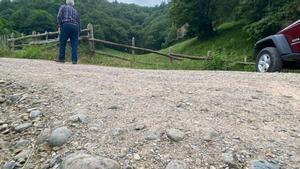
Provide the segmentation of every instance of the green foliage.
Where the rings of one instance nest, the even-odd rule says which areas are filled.
[[[187,23],[190,25],[189,27],[191,35],[195,35],[209,37],[213,35],[213,26],[211,14],[211,10],[215,4],[215,1],[209,0],[173,0],[171,4],[170,12],[170,16],[172,19],[173,23],[174,23],[179,27]]]
[[[0,18],[0,35],[6,35],[11,33],[12,32],[12,28],[9,22],[6,20],[2,18]]]
[[[17,51],[15,54],[17,58],[21,58],[34,59],[40,59],[42,56],[42,52],[40,48],[36,47],[27,47],[20,51]]]
[[[278,0],[274,1],[256,0],[246,0],[242,1],[238,8],[239,8],[239,14],[248,21],[249,24],[245,26],[245,30],[249,33],[250,38],[257,40],[264,37],[271,35],[277,32],[282,28],[295,21],[299,19],[300,15],[300,1],[296,0]]]

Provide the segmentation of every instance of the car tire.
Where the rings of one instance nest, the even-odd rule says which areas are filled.
[[[259,52],[259,53],[256,58],[256,71],[259,72],[263,73],[268,72],[280,72],[282,68],[283,64],[283,62],[281,58],[277,49],[273,47],[268,47],[263,49]]]

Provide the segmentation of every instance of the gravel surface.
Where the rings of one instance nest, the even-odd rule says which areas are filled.
[[[40,148],[47,152],[43,160],[28,162],[34,164],[39,164],[45,168],[56,168],[62,160],[57,160],[58,156],[63,158],[77,151],[114,160],[124,168],[149,169],[172,168],[174,161],[187,168],[195,169],[232,168],[246,168],[255,160],[267,160],[282,168],[293,169],[300,169],[300,74],[277,73],[271,74],[264,74],[237,72],[183,71],[136,70],[84,65],[59,64],[47,61],[10,59],[0,58],[0,84],[8,81],[19,83],[28,88],[33,88],[43,95],[40,105],[34,106],[42,106],[44,130],[40,130],[39,137],[48,137],[50,130],[61,127],[68,127],[72,132],[71,137],[68,143],[58,148]],[[33,131],[38,126],[34,124],[40,119],[28,118],[17,125],[33,123],[30,128],[23,129]],[[166,132],[171,130],[180,132],[180,141],[175,141],[169,138]],[[5,96],[0,95],[3,114],[6,104],[6,98],[18,103],[19,98]],[[0,164],[15,165],[6,153],[6,158],[0,159]],[[3,115],[0,120],[0,126],[8,128]],[[38,145],[24,148],[28,156],[28,148],[40,149]],[[21,133],[17,133],[18,141],[22,137]],[[2,157],[1,150],[6,148],[4,143],[0,151]],[[1,134],[0,143],[5,136]],[[85,119],[82,123],[81,116]]]

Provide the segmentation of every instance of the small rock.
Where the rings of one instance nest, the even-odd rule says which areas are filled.
[[[42,114],[40,110],[34,110],[30,112],[30,118],[33,119],[37,118],[38,117]]]
[[[62,128],[58,128],[53,131],[50,136],[48,140],[48,144],[51,146],[56,147],[56,146],[58,147],[64,145],[69,139],[71,135],[71,130],[69,130],[69,129],[65,127],[60,127]]]
[[[65,158],[62,163],[60,167],[62,169],[86,169],[84,168],[93,169],[121,169],[121,166],[115,161],[114,160],[96,156],[94,156],[82,153],[74,153]]]
[[[49,166],[50,168],[54,167],[54,166],[62,161],[59,155],[54,156],[51,160],[50,159]]]
[[[5,169],[14,169],[16,166],[16,162],[14,161],[9,161],[11,162],[6,162],[3,166],[2,168]]]
[[[15,127],[15,131],[17,132],[21,132],[31,127],[33,125],[30,123],[23,123],[25,124],[21,124]]]
[[[182,161],[176,160],[171,161],[167,166],[166,169],[188,169],[188,168],[187,164]]]
[[[36,140],[36,142],[39,146],[39,144],[43,144],[43,143],[47,142],[51,134],[51,130],[48,128],[47,128],[42,131],[41,132],[38,136]]]
[[[8,100],[9,100],[13,103],[17,103],[15,102],[19,101],[20,98],[22,98],[18,95],[11,95],[9,97],[8,95]]]
[[[175,129],[168,129],[166,132],[168,138],[173,141],[178,142],[183,140],[185,135],[184,133],[179,130]]]
[[[0,103],[4,103],[6,101],[5,97],[0,96]]]
[[[250,165],[250,169],[278,169],[280,168],[279,165],[273,162],[269,162],[265,160],[255,160],[251,162]]]
[[[159,133],[155,131],[149,131],[146,135],[145,139],[149,141],[156,140],[160,139],[160,133]]]
[[[133,157],[135,160],[139,161],[141,158],[139,154],[134,154]]]
[[[69,119],[71,122],[76,123],[88,123],[88,117],[86,115],[82,114],[76,114],[78,115],[71,116]]]
[[[145,129],[147,127],[143,124],[138,124],[140,125],[137,125],[133,128],[137,131],[139,131]]]
[[[231,168],[238,168],[238,162],[236,156],[233,152],[224,152],[226,153],[222,153],[222,158],[223,162],[229,166]]]
[[[8,128],[8,124],[4,124],[0,126],[0,132],[1,132],[7,129]]]
[[[16,160],[20,163],[24,162],[25,160],[29,158],[31,151],[29,150],[23,150],[23,151],[16,155],[14,158]]]
[[[113,110],[116,110],[120,108],[117,106],[112,106],[107,109]]]
[[[30,143],[30,141],[29,140],[21,139],[16,143],[15,147],[17,148],[31,144]]]
[[[208,142],[215,140],[219,135],[219,133],[214,130],[210,130],[205,132],[204,140]]]

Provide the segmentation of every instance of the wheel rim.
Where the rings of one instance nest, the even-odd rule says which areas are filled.
[[[271,62],[271,58],[270,55],[266,54],[265,54],[261,56],[258,63],[258,68],[260,72],[267,72],[269,70]]]

